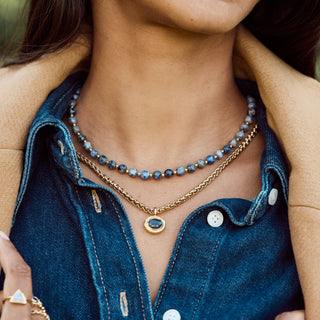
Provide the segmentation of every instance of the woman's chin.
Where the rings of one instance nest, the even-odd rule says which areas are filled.
[[[161,2],[157,0],[150,1],[142,0],[135,0],[133,1],[148,8],[149,13],[148,20],[165,25],[178,28],[186,31],[210,35],[220,33],[225,33],[229,32],[237,26],[252,10],[258,1],[256,0],[232,0],[228,1],[222,0],[162,0]]]

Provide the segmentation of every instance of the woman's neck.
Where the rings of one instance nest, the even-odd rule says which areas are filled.
[[[210,35],[179,31],[174,28],[148,22],[134,15],[124,15],[120,8],[116,6],[95,12],[95,24],[92,62],[90,72],[79,101],[80,120],[101,149],[106,145],[108,150],[134,162],[139,160],[142,155],[149,155],[150,162],[164,152],[174,162],[180,153],[200,152],[208,147],[207,142],[202,143],[203,137],[207,137],[213,147],[219,147],[226,137],[231,137],[244,117],[246,104],[233,79],[232,62],[232,51],[234,39],[234,33]],[[186,150],[186,145],[191,146],[190,151]]]

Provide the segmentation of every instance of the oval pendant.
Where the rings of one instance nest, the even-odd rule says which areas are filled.
[[[151,233],[156,234],[161,233],[165,228],[165,220],[157,216],[151,216],[146,219],[144,225],[146,230]]]

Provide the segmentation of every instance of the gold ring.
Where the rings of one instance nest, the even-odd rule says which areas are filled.
[[[32,309],[31,312],[32,315],[38,315],[42,316],[45,320],[50,320],[50,318],[46,311],[46,310],[39,298],[35,297],[32,297],[31,301],[31,305],[33,308],[37,308],[39,310],[36,310]]]
[[[7,301],[12,304],[22,305],[26,305],[28,303],[30,304],[32,308],[37,308],[31,310],[31,315],[37,315],[41,316],[46,320],[50,320],[50,318],[46,311],[46,310],[43,305],[39,298],[35,297],[31,297],[33,298],[28,300],[19,288],[12,296],[7,297],[3,299],[3,303]]]
[[[40,315],[41,316],[46,320],[50,320],[50,318],[48,314],[47,315],[46,311],[38,310],[32,310],[31,313],[32,316],[36,315]]]
[[[12,304],[25,305],[28,303],[32,304],[32,300],[27,299],[25,295],[24,295],[20,289],[19,289],[11,296],[7,297],[3,299],[3,303],[7,301]]]

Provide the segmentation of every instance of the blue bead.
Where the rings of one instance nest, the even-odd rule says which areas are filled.
[[[148,171],[144,170],[143,170],[140,175],[141,179],[146,180],[148,180],[150,176],[150,173]]]
[[[78,126],[73,126],[72,129],[75,134],[81,133],[80,132],[80,127]]]
[[[83,143],[83,146],[85,150],[89,151],[92,147],[91,143],[88,141],[87,141]]]
[[[76,100],[80,97],[76,94],[74,94],[73,97],[74,100]]]
[[[234,139],[230,140],[230,145],[233,147],[237,147],[238,146],[238,142],[237,139]]]
[[[165,177],[168,178],[172,177],[174,174],[173,170],[171,169],[166,169],[164,172]]]
[[[245,123],[242,123],[240,127],[241,130],[245,132],[247,132],[249,129],[249,125]]]
[[[256,105],[255,101],[248,103],[248,108],[251,109],[256,109],[257,106]]]
[[[248,110],[248,115],[252,116],[252,117],[256,115],[256,110],[252,108]]]
[[[191,163],[193,164],[188,164],[187,167],[187,171],[190,173],[192,173],[196,171],[196,167],[195,164]]]
[[[68,113],[70,115],[75,115],[76,113],[76,109],[74,108],[69,108]]]
[[[223,147],[224,154],[229,154],[231,151],[231,147],[228,145],[227,145]]]
[[[98,159],[98,161],[101,165],[105,165],[107,162],[107,157],[103,155],[100,155]]]
[[[121,163],[118,167],[118,171],[122,174],[126,173],[127,167],[126,165],[122,164]]]
[[[76,100],[72,100],[70,104],[70,106],[75,107],[77,105],[77,101]]]
[[[252,124],[253,122],[253,117],[249,115],[246,116],[244,121],[248,123],[248,124]]]
[[[225,154],[221,151],[223,150],[217,150],[215,153],[215,154],[218,159],[222,159],[224,155]]]
[[[178,167],[176,170],[177,175],[180,176],[184,175],[185,173],[185,168],[181,167]]]
[[[212,155],[208,155],[206,159],[208,163],[208,164],[212,164],[215,163],[215,157]]]
[[[198,168],[202,169],[203,168],[207,165],[206,164],[205,160],[201,159],[200,158],[197,162],[198,166]]]
[[[138,170],[136,168],[133,168],[129,169],[129,176],[132,177],[137,177],[138,175]]]
[[[81,90],[79,87],[76,91],[76,94],[79,95]]]
[[[240,140],[244,139],[245,135],[243,131],[239,131],[236,133],[236,137],[240,139]]]
[[[86,136],[82,134],[79,134],[77,138],[80,143],[84,142],[85,139],[86,141]]]
[[[117,165],[115,161],[111,160],[107,162],[109,163],[107,164],[109,169],[114,170],[115,169]]]
[[[254,103],[255,101],[255,99],[251,96],[247,96],[247,102],[250,103]]]
[[[91,149],[90,155],[92,158],[96,158],[99,154],[99,152],[97,150],[93,149],[92,151]]]
[[[162,173],[159,171],[154,171],[152,175],[152,176],[155,180],[159,180],[162,176]]]
[[[75,116],[71,116],[68,120],[69,124],[74,125],[72,124],[77,124],[77,122],[78,122],[76,117]]]

